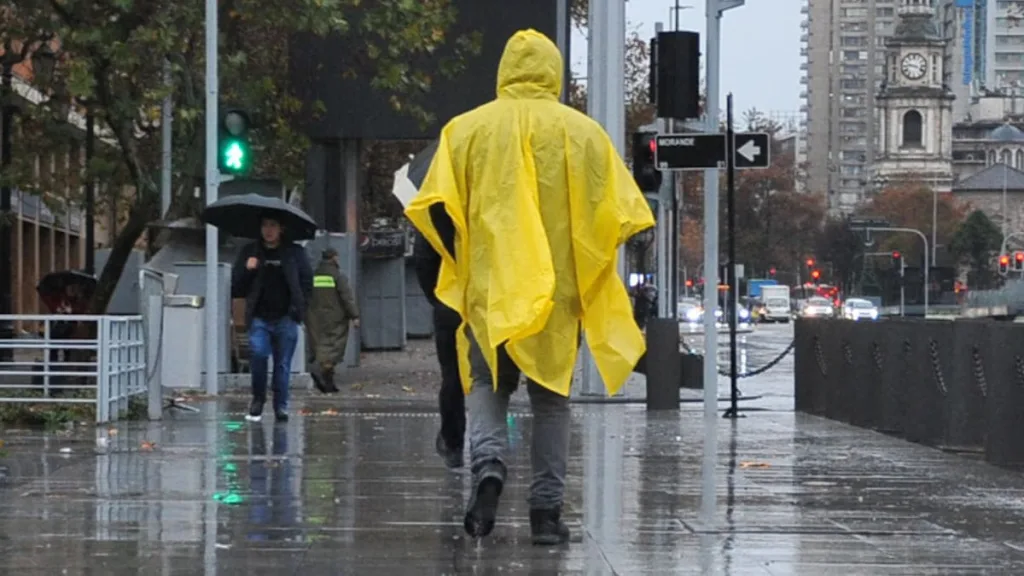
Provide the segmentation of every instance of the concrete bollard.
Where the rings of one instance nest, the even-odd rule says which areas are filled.
[[[646,375],[646,410],[678,410],[680,406],[680,380],[682,368],[678,322],[674,319],[657,318],[649,321],[646,328],[647,351],[644,362]]]
[[[989,331],[989,344],[991,364],[984,366],[984,376],[987,383],[985,458],[989,463],[1001,466],[1017,468],[1024,466],[1024,444],[1021,440],[1021,432],[1024,428],[1024,325],[993,322]]]

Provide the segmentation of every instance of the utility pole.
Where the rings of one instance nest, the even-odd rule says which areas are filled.
[[[702,469],[702,516],[706,522],[714,522],[716,501],[715,470],[717,463],[717,414],[718,392],[717,378],[718,335],[715,313],[718,289],[710,289],[708,273],[717,274],[719,269],[719,176],[717,168],[705,170],[704,185],[704,267],[705,273],[704,308],[704,356],[703,369],[705,436]],[[720,47],[721,19],[725,11],[743,6],[746,0],[706,0],[706,73],[707,91],[705,107],[706,132],[716,134],[720,132],[719,118],[720,80]],[[717,288],[717,277],[711,280]]]
[[[205,175],[206,205],[217,201],[220,176],[217,158],[218,144],[218,0],[205,0],[205,29],[206,59],[205,154],[206,170]],[[206,278],[205,312],[206,350],[206,393],[215,396],[218,392],[219,350],[220,341],[218,321],[219,313],[219,255],[218,251],[219,237],[217,227],[206,225],[206,260],[205,264]]]

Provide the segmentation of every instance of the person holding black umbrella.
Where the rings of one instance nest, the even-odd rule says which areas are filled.
[[[289,381],[293,356],[297,345],[299,325],[305,319],[313,288],[313,271],[302,247],[287,239],[278,214],[269,210],[261,219],[260,239],[242,247],[232,271],[232,297],[246,299],[245,316],[249,334],[252,398],[247,419],[255,422],[260,420],[267,397],[268,363],[272,355],[273,359],[272,389],[275,418],[280,423],[288,420]]]

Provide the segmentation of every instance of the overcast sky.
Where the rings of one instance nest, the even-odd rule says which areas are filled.
[[[747,0],[746,5],[726,12],[722,20],[721,51],[721,87],[723,114],[726,93],[732,91],[738,112],[754,107],[766,112],[797,113],[800,105],[800,33],[800,6],[805,0]],[[670,29],[670,8],[675,5],[675,0],[630,0],[626,2],[628,25],[639,29],[642,37],[649,38],[654,35],[655,22],[661,21]],[[702,54],[705,50],[705,3],[700,0],[680,0],[680,5],[693,7],[681,11],[681,28],[701,33]],[[586,39],[576,32],[573,39],[572,53],[574,75],[586,76]]]

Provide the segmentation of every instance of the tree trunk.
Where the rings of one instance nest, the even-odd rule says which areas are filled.
[[[158,211],[158,205],[155,194],[144,194],[139,197],[130,213],[127,221],[112,243],[109,257],[99,277],[94,295],[90,303],[89,314],[98,315],[105,314],[110,301],[121,277],[128,258],[137,241],[144,232],[148,223],[157,217]]]

